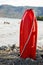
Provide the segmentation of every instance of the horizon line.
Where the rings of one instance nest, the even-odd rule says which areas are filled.
[[[7,5],[15,7],[25,7],[25,6],[32,7],[43,7],[43,6],[34,6],[30,5],[32,6],[28,5],[19,5],[17,6],[17,5],[5,4],[0,4],[1,7],[2,5],[4,5],[2,6]]]

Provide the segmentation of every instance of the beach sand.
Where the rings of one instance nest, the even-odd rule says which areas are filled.
[[[12,52],[12,50],[8,51],[5,51],[8,49],[4,50],[0,50],[2,51],[4,51],[0,53],[0,65],[43,65],[43,57],[38,53],[41,51],[37,50],[36,59],[37,60],[34,60],[30,58],[25,58],[27,59],[20,58],[19,48],[17,47],[16,46]]]

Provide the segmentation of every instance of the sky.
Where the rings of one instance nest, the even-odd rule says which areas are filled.
[[[36,6],[37,7],[38,6],[43,7],[43,0],[0,0],[0,5],[5,4],[16,6]]]

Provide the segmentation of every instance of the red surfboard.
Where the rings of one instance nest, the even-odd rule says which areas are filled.
[[[20,57],[25,59],[26,58],[30,58],[35,59],[36,57],[36,50],[37,38],[37,22],[36,18],[32,9],[28,10],[26,10],[21,21],[20,28]]]

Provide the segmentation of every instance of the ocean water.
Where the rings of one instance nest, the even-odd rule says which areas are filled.
[[[43,21],[38,21],[38,25],[37,23],[38,27],[38,39],[37,44],[38,46],[43,47]]]
[[[18,47],[19,43],[19,35],[20,23],[20,19],[16,19],[4,18],[0,18],[0,46],[7,45],[5,46],[16,44]],[[4,22],[9,22],[11,24],[4,24]]]
[[[7,45],[5,46],[16,44],[18,47],[19,45],[19,40],[20,28],[20,21],[22,20],[18,19],[8,18],[0,18],[0,46]],[[37,21],[38,29],[38,36],[37,45],[42,47],[43,45],[43,21]],[[9,22],[11,24],[4,24],[4,22]]]

